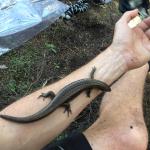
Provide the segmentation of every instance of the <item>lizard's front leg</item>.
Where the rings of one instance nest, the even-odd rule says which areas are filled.
[[[90,74],[90,78],[93,79],[94,79],[94,76],[96,69],[95,65],[92,69],[92,70]],[[90,97],[91,89],[89,89],[86,91],[87,97]]]
[[[50,91],[46,93],[42,93],[38,98],[39,98],[43,97],[43,101],[45,98],[50,98],[52,101],[56,95],[55,94],[53,91]]]

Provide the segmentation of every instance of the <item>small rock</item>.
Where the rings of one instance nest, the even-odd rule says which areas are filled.
[[[5,65],[0,65],[0,69],[6,69],[9,68]]]

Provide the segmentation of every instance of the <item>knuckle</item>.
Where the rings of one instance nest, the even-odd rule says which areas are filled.
[[[130,11],[126,11],[124,14],[124,16],[128,16],[131,12]]]

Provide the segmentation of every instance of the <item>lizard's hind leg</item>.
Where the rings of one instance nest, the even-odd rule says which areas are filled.
[[[68,118],[71,113],[72,115],[72,112],[71,107],[69,103],[65,103],[61,106],[65,108],[64,113],[67,112],[68,114]]]
[[[90,74],[90,79],[94,79],[94,76],[96,69],[95,65],[92,69],[91,73]],[[87,97],[90,97],[91,89],[89,89],[86,91]]]
[[[39,98],[43,97],[43,101],[45,98],[50,98],[52,101],[56,95],[55,94],[53,91],[50,91],[46,93],[42,93],[38,98]]]

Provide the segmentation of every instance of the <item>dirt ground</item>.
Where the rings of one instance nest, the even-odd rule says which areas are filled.
[[[87,12],[78,16],[73,18],[72,21],[65,23],[61,20],[57,21],[47,29],[28,42],[24,45],[0,57],[0,64],[4,64],[9,68],[4,70],[0,70],[0,109],[2,109],[8,105],[15,101],[21,97],[30,93],[43,86],[46,82],[49,84],[53,82],[58,78],[62,78],[74,70],[86,63],[93,58],[98,54],[104,50],[111,42],[113,33],[114,25],[120,16],[118,9],[117,3],[113,1],[113,3],[106,6],[102,6],[92,5],[92,8]],[[88,127],[96,120],[100,102],[101,98],[99,97],[83,111],[65,132],[56,139],[59,140],[65,137],[70,133],[77,131],[83,131]],[[144,114],[146,123],[150,133],[150,80],[147,79],[145,86],[144,103]]]

